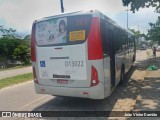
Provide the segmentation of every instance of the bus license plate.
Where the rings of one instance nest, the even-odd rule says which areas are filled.
[[[64,80],[60,79],[56,81],[58,82],[56,83],[61,84],[68,84],[68,80]]]

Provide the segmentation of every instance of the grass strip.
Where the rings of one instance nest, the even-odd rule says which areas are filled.
[[[10,70],[15,69],[23,68],[31,66],[31,64],[27,65],[21,65],[8,68],[2,68],[4,69],[0,68],[0,71]]]
[[[0,89],[8,86],[14,85],[20,83],[22,83],[28,81],[33,80],[33,74],[31,73],[26,73],[28,74],[24,74],[16,76],[3,79],[0,79]]]

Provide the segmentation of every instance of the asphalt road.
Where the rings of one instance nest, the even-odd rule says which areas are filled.
[[[14,69],[10,70],[0,71],[0,79],[3,79],[8,77],[12,77],[18,75],[32,72],[32,67],[30,66],[29,67]]]
[[[16,110],[29,111],[55,111],[53,110],[60,111],[66,111],[64,110],[71,111],[84,111],[88,110],[101,111],[128,111],[132,110],[136,102],[137,95],[139,94],[141,86],[143,79],[144,70],[136,67],[139,66],[143,65],[143,60],[147,60],[146,51],[138,51],[137,54],[137,61],[136,61],[134,66],[130,71],[126,79],[126,83],[122,85],[118,85],[116,89],[114,91],[110,96],[103,100],[93,100],[80,98],[60,97],[56,97],[48,95],[40,95],[36,94],[34,88],[33,81],[31,81],[18,85],[10,87],[5,88],[0,90],[0,111],[12,111]],[[63,119],[65,120],[67,118],[53,118],[56,119]],[[95,118],[96,120],[100,118]],[[71,119],[75,119],[77,118],[73,118]],[[87,120],[90,118],[86,118]]]
[[[52,96],[44,95],[40,95],[36,94],[34,88],[33,81],[29,81],[29,82],[24,83],[10,87],[5,88],[0,90],[0,111],[6,111],[23,110],[27,110],[29,111],[42,104],[48,101],[49,100],[55,98]]]

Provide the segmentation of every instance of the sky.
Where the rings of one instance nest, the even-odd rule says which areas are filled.
[[[46,17],[56,15],[61,13],[60,4],[60,0],[0,0],[0,26],[2,26],[6,28],[13,28],[23,37],[28,34],[31,34],[31,30],[33,21],[36,20]],[[82,10],[86,10],[96,9],[100,11],[109,17],[122,27],[127,28],[127,12],[124,10],[129,9],[129,8],[123,6],[122,1],[123,0],[63,0],[64,4],[64,11],[65,13],[77,11]],[[150,28],[148,23],[151,22],[155,23],[159,14],[158,14],[154,12],[155,8],[144,8],[146,9],[141,9],[135,13],[132,13],[130,10],[128,13],[128,24],[129,28],[137,30],[140,30],[141,33],[147,33],[147,29],[149,29]]]

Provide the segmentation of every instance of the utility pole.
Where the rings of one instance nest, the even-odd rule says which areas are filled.
[[[61,12],[64,13],[64,11],[63,0],[60,0],[61,6]]]
[[[127,11],[127,30],[128,28],[128,13],[129,9],[128,9],[124,11]]]

